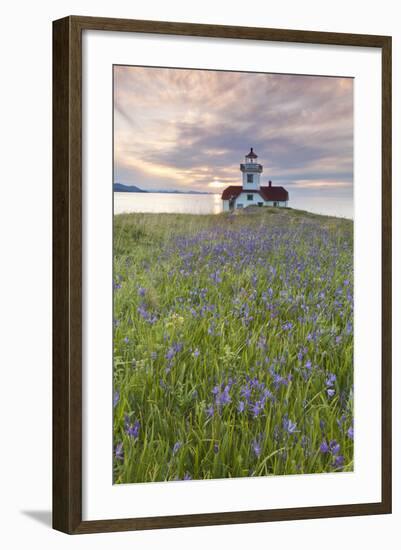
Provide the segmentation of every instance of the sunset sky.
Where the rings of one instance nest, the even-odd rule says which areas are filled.
[[[336,205],[337,213],[352,216],[353,151],[353,79],[309,76],[115,66],[114,74],[114,182],[134,185],[147,190],[189,190],[219,192],[229,185],[242,185],[239,164],[252,145],[263,166],[262,185],[266,185],[270,178],[275,185],[284,185],[289,192],[294,207],[313,202],[323,205]]]

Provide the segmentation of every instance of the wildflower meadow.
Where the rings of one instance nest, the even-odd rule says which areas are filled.
[[[213,215],[167,214],[129,214],[114,216],[114,431],[113,435],[114,483],[121,483],[319,473],[352,471],[353,461],[353,222],[289,209],[255,207],[232,213]]]

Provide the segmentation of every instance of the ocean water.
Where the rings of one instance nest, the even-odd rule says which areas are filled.
[[[203,214],[216,214],[222,211],[222,203],[220,194],[206,195],[157,193],[128,193],[114,192],[114,214],[138,212],[163,213],[180,213]]]
[[[114,192],[114,214],[138,212],[163,213],[216,214],[222,212],[222,203],[220,194],[197,195],[191,194],[147,193],[128,193]],[[299,192],[291,192],[290,196],[289,207],[296,209],[304,210],[315,213],[353,219],[353,202],[352,197],[324,197],[307,195]]]

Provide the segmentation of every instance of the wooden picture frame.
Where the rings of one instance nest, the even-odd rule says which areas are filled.
[[[381,36],[242,27],[71,16],[53,22],[53,528],[71,534],[276,521],[391,513],[391,37]],[[84,30],[117,31],[203,37],[211,37],[313,44],[354,46],[361,48],[376,48],[381,50],[382,66],[382,331],[382,362],[381,366],[382,388],[382,496],[380,502],[266,510],[242,511],[188,515],[82,521],[82,222],[82,78],[82,34]]]

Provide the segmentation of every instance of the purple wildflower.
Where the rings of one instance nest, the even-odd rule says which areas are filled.
[[[120,397],[119,391],[118,393],[117,389],[114,393],[113,400],[113,407],[116,407],[119,401]]]
[[[298,360],[301,362],[303,359],[309,348],[303,347],[299,350],[298,355]]]
[[[296,423],[292,422],[289,418],[288,423],[288,425],[287,430],[289,434],[292,434],[296,432]]]
[[[251,408],[253,416],[253,418],[255,418],[259,416],[263,409],[262,404],[260,401],[256,401],[252,407]]]
[[[331,373],[330,372],[326,380],[326,386],[330,387],[334,386],[334,384],[336,380],[336,375]]]
[[[183,348],[183,343],[181,342],[176,342],[178,343],[174,343],[172,347],[174,349],[175,353],[179,353]]]
[[[222,281],[219,270],[215,271],[217,272],[211,274],[210,277],[215,283],[221,283]]]
[[[287,379],[276,373],[273,373],[273,384],[276,390],[277,389],[281,386],[279,385],[287,385],[288,383]]]
[[[343,425],[346,419],[346,417],[347,416],[343,415],[338,419],[337,418],[337,423],[340,429],[344,428],[343,427]]]
[[[177,441],[174,445],[173,450],[173,455],[176,455],[178,451],[179,451],[182,446],[182,442],[181,441]]]
[[[283,420],[283,427],[286,432],[290,434],[294,434],[297,430],[296,429],[296,424],[286,417],[284,417]]]
[[[270,390],[266,389],[264,389],[262,399],[264,402],[267,399],[273,399],[273,395]]]
[[[329,398],[333,397],[335,394],[335,389],[327,389],[327,394]]]
[[[230,385],[228,383],[220,393],[218,390],[217,395],[213,389],[213,393],[215,394],[215,399],[216,405],[221,406],[227,405],[227,404],[231,402],[231,397],[229,393],[230,389]]]
[[[243,386],[245,387],[241,388],[241,396],[249,402],[249,401],[251,397],[251,390],[249,386]]]
[[[258,342],[258,348],[264,350],[266,349],[266,338],[262,336],[260,336]]]
[[[323,440],[320,446],[320,452],[324,454],[325,454],[329,452],[329,446],[326,441],[327,440]]]
[[[340,444],[335,440],[331,440],[329,444],[330,452],[334,455],[338,454],[340,450]]]
[[[333,462],[333,466],[337,468],[342,468],[344,464],[344,456],[342,455],[336,455],[334,458]]]
[[[137,439],[139,435],[140,425],[139,421],[137,419],[133,425],[131,424],[126,425],[126,433],[131,437],[134,439]]]
[[[253,440],[251,446],[252,450],[256,456],[258,459],[261,453],[261,440],[260,435],[258,438]]]
[[[348,437],[353,440],[354,438],[354,430],[352,425],[348,430],[347,433]]]
[[[148,320],[149,318],[149,313],[147,310],[145,305],[143,304],[141,304],[137,309],[137,311],[141,316],[144,320]]]
[[[237,409],[239,413],[242,413],[243,412],[245,408],[245,404],[244,401],[239,401]]]
[[[118,460],[123,460],[124,458],[123,443],[121,442],[119,443],[118,443],[115,449],[115,458]]]
[[[137,309],[137,311],[143,319],[151,324],[154,324],[157,320],[157,316],[152,314],[147,310],[146,305],[142,303]]]

